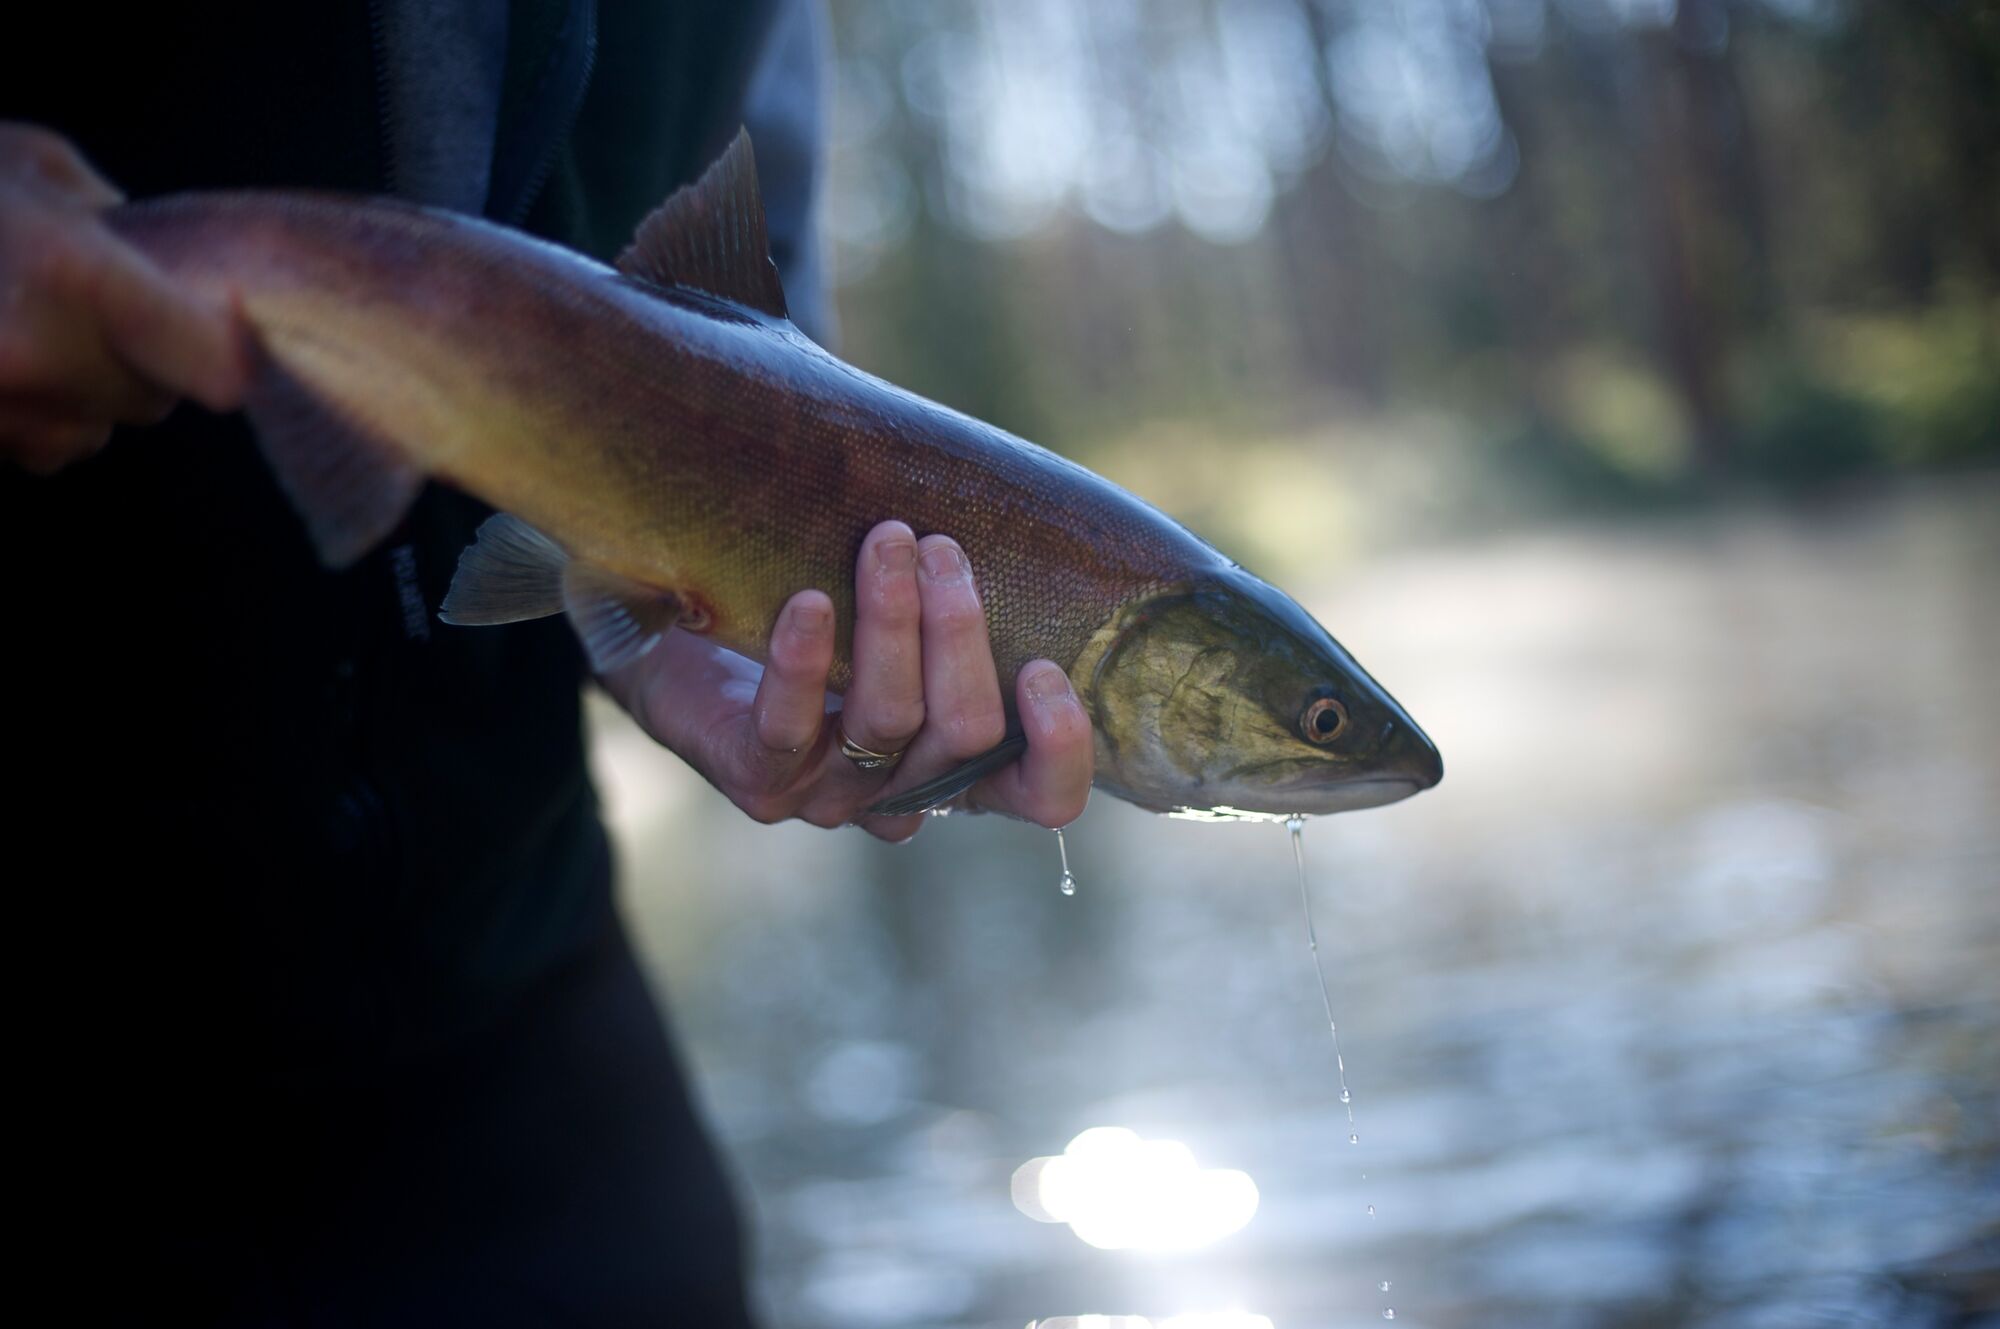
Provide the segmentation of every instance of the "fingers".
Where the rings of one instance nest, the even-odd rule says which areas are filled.
[[[93,301],[112,352],[150,382],[194,398],[215,411],[232,410],[241,405],[249,384],[248,356],[233,305],[215,305],[175,287],[150,261],[129,246],[115,242],[105,245],[92,278]]]
[[[922,610],[916,570],[917,542],[909,526],[899,521],[887,521],[876,526],[863,541],[855,572],[854,677],[844,699],[840,725],[850,740],[875,752],[903,752],[923,726],[927,713],[919,627]]]
[[[66,139],[37,126],[0,121],[0,163],[4,163],[4,173],[27,187],[39,187],[73,199],[89,208],[109,207],[123,201],[123,194],[101,177]]]
[[[961,548],[948,537],[933,535],[918,543],[915,585],[920,607],[918,628],[923,727],[892,783],[871,791],[868,802],[898,788],[909,788],[993,747],[1005,737],[1006,721],[982,605],[969,561]],[[910,838],[923,826],[922,816],[894,818],[868,817],[860,822],[870,833],[895,842]]]
[[[908,839],[926,823],[925,817],[871,818],[863,810],[879,799],[934,778],[1003,741],[1008,722],[974,572],[959,545],[940,535],[917,542],[903,523],[889,521],[865,538],[857,570],[854,678],[844,702],[843,726],[856,742],[880,751],[908,750],[893,772],[862,770],[834,749],[826,692],[838,636],[832,600],[818,591],[801,592],[788,601],[773,629],[762,670],[698,638],[672,633],[659,651],[604,680],[655,737],[683,755],[751,817],[768,822],[794,818],[825,828],[858,821],[870,834],[892,841]],[[1014,682],[1014,701],[1028,745],[1022,760],[981,782],[963,805],[999,811],[1047,826],[1062,826],[1078,816],[1089,794],[1093,756],[1091,724],[1062,669],[1036,660]],[[741,668],[719,669],[712,657],[733,660]]]
[[[4,442],[4,453],[32,474],[51,475],[73,462],[93,454],[108,441],[110,430],[107,426],[24,408],[13,408],[0,403],[0,442]]]
[[[121,198],[63,139],[31,126],[0,123],[0,418],[0,453],[38,470],[95,451],[113,423],[149,424],[161,418],[179,396],[192,396],[217,411],[240,407],[250,378],[247,338],[233,299],[187,291],[103,223],[98,213]],[[63,421],[59,431],[18,420],[24,414]]]
[[[969,560],[954,540],[935,534],[921,541],[919,587],[921,602],[922,674],[926,713],[926,759],[961,762],[990,749],[1006,736],[1005,714],[982,605]]]
[[[815,750],[825,718],[826,687],[834,653],[834,609],[825,593],[812,589],[793,596],[781,612],[771,638],[770,657],[752,703],[747,777],[762,779],[768,793],[784,789],[818,755]]]
[[[974,806],[1004,812],[1054,829],[1067,825],[1079,817],[1086,805],[1094,772],[1094,746],[1089,718],[1062,668],[1049,661],[1041,660],[1025,665],[1016,681],[1016,701],[1029,748],[1018,762],[994,774],[974,790],[969,801]]]

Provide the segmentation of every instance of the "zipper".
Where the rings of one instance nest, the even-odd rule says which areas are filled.
[[[396,190],[396,140],[388,86],[389,78],[387,23],[384,13],[384,0],[367,0],[368,24],[374,82],[374,98],[377,115],[377,135],[381,166],[381,185],[385,193],[395,194]]]
[[[594,69],[597,40],[597,13],[595,0],[570,0],[567,15],[554,40],[555,53],[531,99],[523,142],[516,151],[496,151],[488,199],[487,215],[506,224],[520,226],[549,178],[579,116]],[[534,149],[516,178],[514,169],[532,144]],[[534,131],[541,126],[538,144]]]

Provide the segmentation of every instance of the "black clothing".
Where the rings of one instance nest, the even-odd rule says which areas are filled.
[[[584,765],[578,648],[561,620],[468,631],[441,625],[433,612],[485,509],[467,497],[431,486],[389,544],[341,574],[320,569],[241,422],[184,406],[160,428],[122,432],[103,454],[47,480],[0,469],[0,557],[11,614],[4,668],[9,769],[33,782],[7,818],[31,1020],[23,1068],[63,1176],[38,1211],[52,1240],[123,1275],[157,1321],[183,1311],[227,1323],[746,1323],[733,1213],[612,909],[609,853]],[[694,177],[744,117],[743,91],[769,43],[774,3],[378,3],[122,7],[0,49],[0,116],[54,127],[134,197],[192,187],[288,186],[471,200],[556,241],[607,258],[669,189]],[[771,161],[811,162],[798,143],[775,142],[764,166],[779,260],[804,260],[809,176],[771,177]],[[814,309],[810,282],[791,269],[794,308]]]

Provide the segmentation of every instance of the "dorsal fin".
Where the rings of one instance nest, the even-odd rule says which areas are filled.
[[[778,271],[771,258],[748,130],[740,129],[728,148],[695,182],[676,191],[641,223],[632,242],[618,258],[616,267],[627,276],[656,284],[694,288],[782,319],[788,316]]]

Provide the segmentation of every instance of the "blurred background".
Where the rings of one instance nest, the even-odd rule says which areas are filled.
[[[1921,0],[846,0],[833,5],[833,164],[826,219],[847,359],[1055,448],[1151,499],[1302,600],[1413,712],[1446,754],[1445,784],[1406,804],[1308,824],[1304,842],[1352,1101],[1342,1105],[1283,828],[1169,822],[1100,797],[1068,836],[1080,891],[1063,896],[1053,836],[1015,823],[949,817],[901,849],[852,834],[754,826],[602,707],[596,760],[622,851],[626,900],[753,1210],[763,1304],[773,1329],[1050,1324],[1050,1329],[1325,1329],[1346,1325],[1987,1325],[2000,1323],[2000,238],[2000,5]]]

